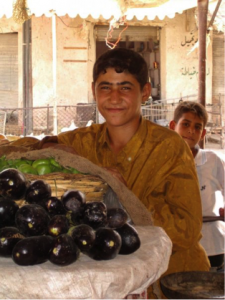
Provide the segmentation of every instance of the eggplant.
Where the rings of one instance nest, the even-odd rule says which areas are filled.
[[[41,207],[45,207],[45,203],[48,198],[51,197],[51,187],[48,183],[43,180],[38,179],[40,180],[35,180],[31,182],[29,186],[26,190],[25,197],[26,202],[30,204],[37,204],[43,206]]]
[[[122,227],[127,221],[128,220],[128,216],[125,210],[121,208],[109,208],[111,209],[107,209],[107,226],[114,229]]]
[[[43,235],[47,233],[48,225],[50,218],[48,214],[45,209],[41,206],[37,204],[27,204],[18,209],[15,216],[15,222],[17,227],[23,235],[27,236],[25,237],[32,236],[36,236]]]
[[[0,229],[0,256],[9,257],[11,257],[14,246],[22,239],[25,237],[21,235],[17,227],[4,227]]]
[[[54,237],[55,237],[61,234],[67,233],[69,229],[70,223],[69,225],[69,221],[65,215],[56,215],[50,219],[48,226],[48,234]]]
[[[107,210],[106,205],[102,202],[88,202],[90,203],[86,203],[85,208],[83,213],[83,217],[82,221],[83,223],[88,225],[95,229],[106,226],[107,222]]]
[[[16,169],[12,168],[8,168],[0,172],[0,197],[5,198],[3,199],[17,200],[22,199],[26,191],[27,186],[27,182],[25,177],[22,172]]]
[[[13,249],[12,254],[12,258],[13,260],[16,264],[24,266],[40,264],[46,262],[48,259],[50,251],[51,251],[54,244],[54,238],[50,236],[35,236],[31,237],[28,237],[23,239],[16,244]]]
[[[80,253],[79,249],[73,240],[72,237],[67,234],[62,234],[60,235],[54,239],[54,244],[52,249],[50,252],[49,257],[49,261],[53,263],[54,264],[62,266],[66,266],[73,263],[74,262],[78,259]]]
[[[15,226],[15,215],[19,208],[18,204],[14,201],[13,200],[3,199],[4,200],[0,200],[0,228],[2,227],[11,226]]]
[[[95,231],[89,226],[85,224],[79,224],[81,225],[74,226],[69,229],[68,234],[69,235],[70,235],[80,250],[81,252],[85,253],[89,251],[93,245],[95,240]]]
[[[72,212],[77,215],[78,215],[83,211],[84,205],[86,201],[85,194],[80,191],[73,189],[67,191],[61,196],[61,200],[66,210]]]
[[[135,228],[131,225],[127,223],[121,227],[115,230],[120,234],[122,242],[121,248],[119,252],[119,254],[126,255],[133,253],[139,249],[141,244],[141,242],[138,233]]]
[[[119,234],[114,230],[110,228],[106,228],[102,227],[104,228],[98,228],[96,231],[96,237],[94,243],[94,244],[91,248],[86,254],[90,257],[95,260],[110,260],[116,257],[120,250],[121,246],[121,238]]]
[[[46,200],[45,203],[45,207],[50,216],[59,215],[65,215],[66,213],[66,211],[63,204],[61,200],[56,197],[51,196],[51,197]]]

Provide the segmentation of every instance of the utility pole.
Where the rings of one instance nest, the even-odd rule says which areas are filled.
[[[199,52],[199,65],[198,86],[198,100],[204,107],[205,105],[206,91],[206,47],[207,27],[207,23],[208,5],[208,1],[210,0],[198,0],[198,30]],[[204,141],[200,141],[199,146],[204,149],[205,143]]]
[[[199,66],[198,87],[198,100],[201,104],[205,106],[206,86],[206,46],[207,26],[208,2],[208,0],[198,0],[198,30],[199,50]]]

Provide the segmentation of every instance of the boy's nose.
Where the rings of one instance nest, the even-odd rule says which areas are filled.
[[[190,126],[188,131],[191,135],[192,134],[195,132],[195,128],[192,128]]]
[[[120,94],[118,90],[116,89],[112,89],[111,93],[110,94],[110,101],[112,102],[116,102],[120,101]]]

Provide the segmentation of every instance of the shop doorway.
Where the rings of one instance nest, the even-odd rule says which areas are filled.
[[[152,85],[152,96],[153,100],[158,100],[161,96],[160,71],[160,28],[151,26],[129,26],[125,31],[125,26],[121,26],[117,29],[114,29],[111,33],[110,43],[116,43],[121,32],[122,32],[120,41],[118,42],[117,47],[122,48],[126,48],[131,49],[139,53],[144,58],[147,63],[148,67],[150,80]],[[108,26],[98,25],[95,26],[96,48],[96,59],[102,54],[110,49],[106,44],[106,39],[109,28]]]

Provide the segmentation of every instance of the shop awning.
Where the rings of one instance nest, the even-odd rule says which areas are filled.
[[[113,17],[118,20],[122,16],[126,15],[127,20],[131,20],[134,16],[141,21],[146,16],[150,21],[157,17],[162,20],[167,16],[168,17],[173,18],[176,13],[182,13],[183,11],[197,6],[197,0],[81,0],[30,0],[26,0],[27,11],[29,15],[34,15],[37,17],[44,15],[51,18],[53,12],[59,16],[63,16],[67,14],[72,18],[79,16],[84,19],[91,15],[95,19],[101,17],[107,20]],[[8,18],[13,17],[13,5],[17,0],[0,0],[0,18],[4,16]],[[208,2],[218,2],[215,0],[211,0]]]

